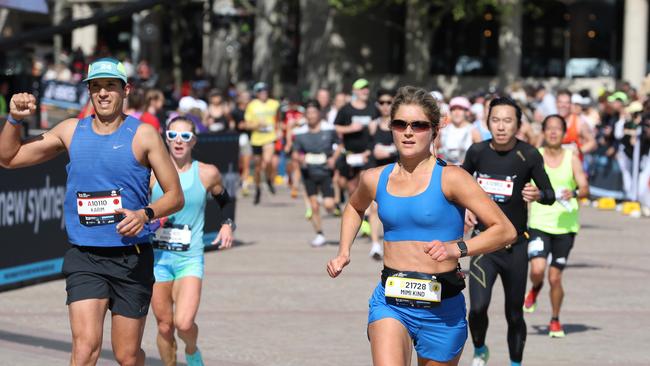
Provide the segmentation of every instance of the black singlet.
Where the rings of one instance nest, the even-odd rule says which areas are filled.
[[[506,151],[496,151],[490,147],[491,139],[472,145],[468,150],[462,167],[469,173],[474,175],[484,189],[489,193],[491,197],[499,206],[511,222],[519,234],[525,232],[527,225],[527,204],[524,200],[521,193],[525,184],[533,180],[541,192],[542,197],[538,202],[544,204],[552,204],[555,200],[554,190],[544,169],[543,157],[536,148],[518,139],[513,149]],[[485,228],[480,221],[477,229],[481,230]]]

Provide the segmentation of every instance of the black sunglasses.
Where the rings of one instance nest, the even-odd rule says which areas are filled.
[[[388,105],[392,104],[392,101],[380,100],[377,103],[380,105]]]
[[[432,127],[431,122],[427,121],[416,121],[408,122],[401,120],[396,119],[390,122],[390,128],[398,132],[402,132],[406,130],[410,126],[412,131],[417,133],[420,132],[424,132],[429,131]]]

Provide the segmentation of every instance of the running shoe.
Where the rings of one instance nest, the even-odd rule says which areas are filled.
[[[383,248],[381,244],[377,242],[373,242],[372,245],[369,255],[372,258],[379,261],[383,258]]]
[[[291,191],[290,196],[291,194],[291,198],[295,198],[294,199],[298,197],[298,189],[296,188],[292,188]]]
[[[315,238],[312,240],[311,245],[314,247],[318,247],[322,246],[326,244],[326,238],[321,234],[317,234]]]
[[[524,304],[523,307],[523,311],[527,313],[531,313],[535,311],[537,306],[536,301],[537,296],[539,292],[540,291],[535,291],[531,288],[525,298]]]
[[[243,196],[246,197],[250,194],[250,192],[247,186],[243,186],[241,191]]]
[[[313,214],[313,212],[311,208],[309,208],[311,207],[307,208],[305,214],[305,218],[306,220],[310,220],[312,218]]]
[[[340,217],[341,215],[341,210],[338,204],[336,204],[334,209],[333,214],[336,217]]]
[[[257,187],[255,193],[254,201],[254,205],[255,205],[259,204],[261,196],[261,191],[259,187]]]
[[[189,366],[204,366],[204,363],[199,349],[197,348],[196,352],[192,355],[186,354],[186,358],[187,364]]]
[[[370,236],[371,232],[371,227],[368,221],[367,220],[363,220],[360,228],[360,232],[362,236]]]
[[[271,194],[275,195],[276,191],[274,186],[270,179],[268,179],[267,182],[268,187]]]
[[[549,337],[554,338],[561,338],[565,337],[565,333],[562,326],[559,321],[560,320],[551,320],[550,324],[549,325]]]
[[[487,346],[484,346],[484,351],[479,353],[475,352],[477,351],[475,350],[471,365],[472,366],[485,366],[487,363],[489,359],[489,350]]]

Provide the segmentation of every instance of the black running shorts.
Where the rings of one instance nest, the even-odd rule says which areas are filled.
[[[150,244],[140,244],[136,246],[114,247],[93,247],[73,245],[65,254],[63,266],[63,273],[66,279],[67,305],[73,302],[88,299],[109,299],[109,308],[112,313],[131,318],[140,318],[147,315],[150,303],[154,281],[153,266],[153,250]]]
[[[308,196],[312,196],[317,195],[319,190],[323,197],[334,197],[334,194],[332,180],[332,175],[320,175],[316,176],[310,175],[307,170],[302,170],[302,177],[306,192]]]
[[[549,253],[552,255],[551,266],[563,270],[568,262],[568,257],[574,243],[575,237],[575,233],[559,234],[551,234],[535,229],[530,229],[529,231],[530,237],[528,243],[528,253],[529,259],[536,258],[547,258]]]

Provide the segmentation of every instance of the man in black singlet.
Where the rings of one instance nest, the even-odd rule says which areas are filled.
[[[338,113],[334,123],[337,133],[342,136],[345,153],[337,162],[337,168],[346,183],[349,194],[352,194],[358,185],[358,179],[361,171],[370,167],[371,155],[371,151],[373,143],[368,127],[372,121],[378,117],[379,113],[374,104],[369,103],[369,82],[365,79],[357,79],[353,85],[353,93],[354,97],[352,101],[344,106]]]
[[[491,297],[492,287],[499,274],[505,291],[505,309],[508,326],[508,338],[509,352],[512,366],[520,366],[526,337],[526,327],[522,309],[526,287],[528,264],[526,239],[527,203],[534,201],[549,205],[554,203],[555,195],[549,179],[544,170],[543,159],[540,153],[532,146],[517,139],[515,135],[521,124],[521,110],[512,99],[504,97],[494,99],[490,104],[488,115],[488,126],[494,138],[472,145],[467,152],[463,168],[474,175],[481,186],[499,206],[513,224],[519,236],[518,241],[507,248],[488,254],[471,257],[469,286],[470,300],[469,325],[475,350],[472,366],[481,366],[486,365],[489,355],[485,342],[488,324],[487,312]],[[480,232],[484,227],[469,210],[466,214],[466,224],[475,227],[475,232]],[[537,187],[530,183],[531,177]]]

